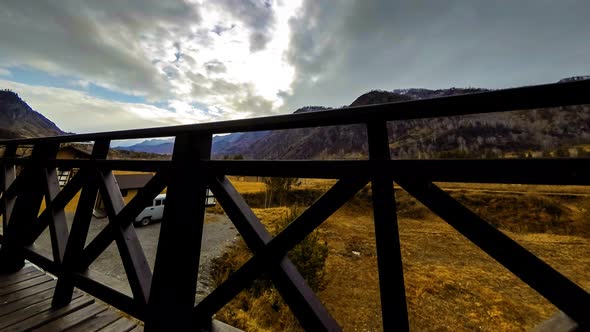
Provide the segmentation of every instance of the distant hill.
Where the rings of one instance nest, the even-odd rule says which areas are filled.
[[[14,92],[7,90],[0,90],[0,138],[19,138],[38,137],[62,135],[66,134],[52,122],[42,115],[35,111]]]
[[[590,142],[590,105],[582,105],[543,109],[521,112],[513,112],[390,122],[389,126],[390,132],[390,150],[393,158],[447,158],[462,157],[477,158],[558,154],[562,156],[576,154],[580,146],[588,146]],[[220,159],[237,155],[254,159],[292,159],[361,158],[366,156],[368,152],[365,127],[361,125],[348,125],[331,127],[282,130],[260,133],[240,133],[239,140],[234,140],[223,145],[213,146],[213,156]],[[390,91],[371,91],[356,98],[349,106],[356,106],[431,98],[470,93],[484,92],[489,90],[476,88],[450,88],[437,90],[423,89],[402,89]],[[294,113],[327,110],[325,107],[313,106],[300,109]],[[564,82],[581,79],[576,77],[559,81]],[[582,149],[582,153],[589,153]]]
[[[590,105],[580,105],[545,109],[452,117],[389,122],[390,136],[390,150],[393,158],[450,158],[460,157],[479,158],[521,156],[575,155],[580,151],[587,154],[590,146]],[[212,157],[216,159],[231,158],[238,156],[250,159],[323,159],[362,158],[367,156],[368,151],[365,128],[362,124],[330,127],[237,133],[213,137]],[[349,106],[354,106],[407,101],[489,91],[478,88],[458,88],[432,90],[423,88],[399,89],[390,91],[376,90],[365,93],[354,100]],[[172,154],[173,142],[169,140],[149,140],[122,149],[162,154]],[[306,106],[293,113],[319,112],[333,109],[321,106]],[[589,78],[587,75],[562,79],[560,83]]]
[[[116,148],[119,150],[123,150],[137,152],[144,152],[158,154],[172,154],[174,143],[174,139],[151,139],[129,146]]]

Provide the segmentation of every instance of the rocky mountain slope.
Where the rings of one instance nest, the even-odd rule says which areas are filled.
[[[417,120],[389,122],[390,136],[390,149],[393,158],[443,158],[464,157],[475,158],[525,156],[574,156],[580,154],[590,154],[590,104],[519,112],[513,112]],[[367,155],[367,143],[365,127],[360,125],[238,133],[213,137],[212,158],[283,159],[325,159],[362,158]],[[371,91],[356,98],[349,106],[355,106],[441,97],[460,94],[484,92],[489,90],[476,88],[450,88],[437,90],[423,89],[401,89],[390,91]],[[125,149],[157,153],[171,153],[173,145],[170,141],[150,140]],[[306,106],[293,113],[318,112],[332,109],[320,106]],[[582,76],[563,79],[559,82],[583,79],[587,77]]]
[[[578,147],[590,145],[590,105],[562,107],[521,112],[512,112],[419,120],[398,121],[389,123],[391,139],[390,148],[393,158],[433,158],[462,157],[479,158],[512,156],[516,155],[525,156],[555,155],[556,151],[563,154],[576,155],[576,147],[583,153],[587,150]],[[229,156],[241,155],[246,158],[261,159],[296,159],[359,158],[367,155],[366,132],[364,126],[356,125],[331,127],[296,129],[267,132],[263,135],[256,133],[242,133],[240,137],[254,142],[247,146],[241,143],[239,148],[234,143],[213,150],[214,156],[218,158]],[[484,89],[470,88],[452,88],[439,90],[419,89],[410,89],[387,91],[372,91],[362,95],[349,105],[354,106],[440,97],[452,95],[488,91]],[[321,107],[308,107],[295,112],[310,111],[320,111],[326,109]],[[254,135],[259,135],[258,139],[253,139]]]
[[[137,152],[143,152],[159,154],[172,154],[174,143],[174,139],[151,139],[129,146],[116,148],[119,150],[123,150]]]
[[[33,137],[53,136],[65,134],[61,129],[57,127],[54,123],[39,113],[35,111],[28,105],[14,92],[7,90],[0,90],[0,138],[10,138]]]

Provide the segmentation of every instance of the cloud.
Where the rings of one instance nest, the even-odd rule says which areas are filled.
[[[224,63],[218,60],[212,60],[205,63],[205,68],[207,72],[207,73],[212,74],[220,73],[224,73],[227,71],[227,67],[224,64]]]
[[[224,32],[229,31],[235,28],[236,26],[237,25],[233,24],[229,26],[223,26],[219,24],[216,24],[212,30],[212,32],[213,32],[219,36],[221,36]]]
[[[0,76],[10,76],[12,75],[10,71],[8,69],[0,68]]]
[[[199,23],[201,18],[197,7],[191,6],[183,1],[143,1],[139,2],[117,1],[108,1],[104,2],[69,0],[51,2],[28,0],[6,0],[0,7],[0,39],[4,45],[11,45],[0,52],[0,62],[7,66],[25,66],[54,74],[80,77],[107,88],[114,89],[132,94],[147,95],[155,99],[163,99],[169,96],[170,86],[164,74],[154,65],[165,53],[151,52],[151,49],[162,49],[162,42],[177,38],[191,26]]]
[[[333,107],[348,104],[357,96],[372,89],[389,89],[415,87],[443,88],[453,86],[476,86],[496,88],[553,82],[563,77],[590,72],[590,64],[587,56],[590,52],[590,44],[581,41],[590,40],[590,22],[586,15],[590,10],[590,3],[570,0],[557,2],[547,1],[500,1],[490,2],[459,0],[439,2],[411,1],[355,1],[336,4],[331,1],[319,0],[307,0],[290,23],[291,38],[286,57],[295,70],[295,78],[285,102],[284,110],[291,110],[307,104],[320,104]]]
[[[192,76],[197,83],[193,83],[191,89],[191,93],[193,97],[200,100],[206,104],[226,112],[233,112],[243,117],[262,116],[275,114],[276,106],[276,101],[270,100],[259,95],[252,83],[237,83],[218,78],[209,79],[202,75],[194,74]]]
[[[272,32],[275,22],[275,14],[272,8],[271,2],[266,0],[262,1],[256,0],[219,0],[214,3],[236,19],[242,22],[250,31],[250,36],[249,40],[251,53],[264,50],[268,43],[272,38]]]
[[[21,98],[33,108],[57,124],[62,130],[79,133],[98,132],[108,130],[119,130],[139,128],[156,127],[211,121],[213,117],[195,108],[180,107],[175,101],[170,101],[173,111],[147,104],[116,102],[89,96],[86,92],[67,89],[26,85],[5,80],[0,80],[0,86],[18,92]],[[232,113],[227,113],[223,115],[230,118]]]
[[[105,131],[121,126],[130,127],[134,115],[140,126],[176,124],[176,122],[221,120],[243,116],[254,116],[259,109],[264,114],[275,111],[281,100],[274,92],[288,87],[291,77],[280,55],[287,45],[286,19],[277,26],[275,8],[283,15],[290,15],[282,5],[272,6],[268,2],[246,1],[203,1],[181,0],[115,1],[67,0],[52,2],[28,0],[7,0],[0,7],[0,38],[3,46],[0,55],[0,62],[6,70],[31,73],[30,78],[15,74],[10,78],[25,84],[20,87],[31,96],[42,112],[49,112],[76,132],[88,130],[89,122],[82,119],[100,118],[95,123]],[[109,106],[121,111],[122,123],[109,123],[97,110],[103,110],[110,115]],[[36,84],[66,86],[83,91],[64,90],[52,97],[46,88],[31,86]],[[105,99],[114,96],[129,96],[129,100],[146,100],[145,104],[108,103]],[[57,105],[66,109],[77,109],[82,116],[62,117]],[[50,77],[43,82],[35,77]],[[74,98],[69,103],[64,96]],[[85,112],[83,104],[90,110]]]

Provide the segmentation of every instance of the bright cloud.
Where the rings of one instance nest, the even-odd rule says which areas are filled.
[[[173,111],[147,104],[119,102],[93,97],[84,92],[69,89],[27,85],[4,80],[0,80],[0,86],[17,92],[21,98],[27,102],[33,109],[39,111],[55,123],[64,131],[80,133],[98,132],[108,130],[117,130],[185,124],[211,121],[215,118],[195,108],[185,105],[179,107],[174,101],[170,103]],[[238,118],[241,114],[234,114],[234,118]],[[225,117],[231,115],[226,113]]]
[[[391,89],[412,87],[441,88],[453,86],[475,86],[493,88],[552,82],[563,77],[590,74],[589,52],[590,24],[585,14],[590,10],[588,3],[572,0],[540,3],[534,0],[489,2],[460,0],[440,2],[368,0],[338,2],[319,0],[169,0],[121,1],[63,0],[59,1],[5,0],[0,7],[0,74],[4,79],[0,88],[13,88],[38,110],[68,130],[78,132],[167,125],[269,115],[289,112],[306,105],[342,106],[349,103],[359,95],[372,89]]]
[[[0,54],[0,62],[7,68],[25,68],[49,74],[58,79],[68,79],[70,84],[88,93],[69,91],[68,98],[92,96],[89,87],[95,86],[118,93],[143,97],[147,103],[140,107],[125,107],[129,114],[137,114],[139,122],[150,119],[164,125],[180,122],[232,118],[237,115],[248,116],[275,114],[282,103],[279,93],[288,89],[293,79],[293,68],[281,55],[287,50],[289,38],[288,20],[295,5],[262,1],[152,1],[132,3],[115,1],[102,2],[70,0],[48,3],[40,3],[30,0],[8,0],[0,9],[0,38],[6,46]],[[168,105],[162,114],[161,109],[150,105]],[[9,69],[2,69],[0,75],[10,75]],[[127,126],[135,126],[131,117]],[[81,101],[72,101],[71,108]],[[47,105],[48,95],[42,105]]]

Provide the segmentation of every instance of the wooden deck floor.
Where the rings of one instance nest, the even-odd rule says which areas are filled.
[[[0,332],[9,331],[112,331],[143,331],[143,328],[113,309],[102,303],[97,302],[93,297],[78,290],[74,294],[74,298],[70,304],[62,308],[56,309],[51,308],[51,302],[56,282],[54,278],[32,265],[28,265],[17,273],[0,275]]]

